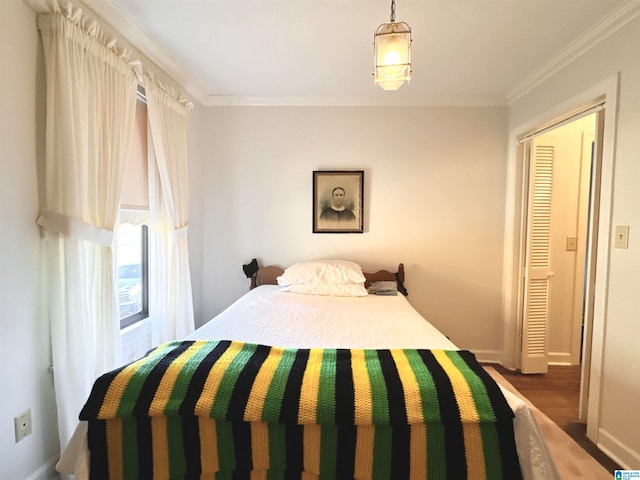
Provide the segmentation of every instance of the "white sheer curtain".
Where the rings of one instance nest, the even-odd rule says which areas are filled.
[[[186,114],[193,105],[178,96],[176,92],[145,76],[144,81],[151,138],[149,145],[152,160],[150,165],[151,187],[152,232],[156,242],[154,265],[156,269],[152,286],[155,291],[156,309],[150,311],[152,321],[152,345],[184,337],[194,330],[193,306],[187,235],[189,221],[187,144],[186,129]],[[154,186],[153,177],[158,179]]]
[[[47,86],[47,109],[44,207],[38,220],[44,231],[47,294],[51,327],[54,374],[61,448],[65,447],[78,421],[78,415],[96,377],[114,367],[120,358],[119,319],[115,288],[112,243],[124,172],[124,164],[132,137],[138,76],[135,67],[127,62],[128,53],[116,50],[114,41],[106,38],[95,23],[85,17],[82,11],[68,5],[61,10],[55,0],[45,4],[46,13],[38,14],[38,23],[43,39]]]

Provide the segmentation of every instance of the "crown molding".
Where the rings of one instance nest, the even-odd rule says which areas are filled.
[[[603,18],[598,23],[578,37],[566,47],[556,54],[532,74],[527,77],[505,95],[509,106],[556,74],[576,59],[584,54],[625,26],[640,16],[640,0],[630,0]]]
[[[190,95],[200,103],[205,104],[208,96],[206,91],[185,74],[185,70],[168,57],[161,49],[109,0],[81,0],[82,3],[108,25],[112,29],[120,35],[134,48],[146,57],[171,78]]]
[[[397,97],[390,95],[364,97],[255,97],[233,96],[220,96],[210,95],[204,105],[213,107],[230,106],[263,106],[267,107],[290,106],[361,107],[373,106],[398,107],[450,106],[457,107],[507,107],[506,97],[499,95],[478,95],[474,96],[464,95],[449,95],[427,96],[418,98],[412,97]]]

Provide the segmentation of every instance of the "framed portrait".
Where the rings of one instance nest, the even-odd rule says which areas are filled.
[[[363,205],[364,171],[360,170],[352,171],[313,171],[313,233],[363,233]]]

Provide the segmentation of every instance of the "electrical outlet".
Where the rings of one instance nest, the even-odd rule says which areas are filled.
[[[17,443],[27,436],[32,433],[31,414],[30,409],[29,409],[14,418],[15,438],[15,442]]]

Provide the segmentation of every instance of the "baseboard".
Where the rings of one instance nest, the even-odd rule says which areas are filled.
[[[640,452],[634,451],[627,446],[623,445],[620,441],[605,430],[601,428],[598,431],[598,439],[596,443],[599,449],[601,450],[625,469],[632,469],[640,464]]]
[[[48,459],[48,460],[36,470],[28,476],[25,480],[59,480],[60,478],[59,474],[55,471],[55,466],[59,459],[59,453]]]
[[[494,364],[498,364],[502,365],[503,356],[501,351],[491,351],[477,350],[473,350],[474,355],[475,355],[478,362],[483,363]]]

